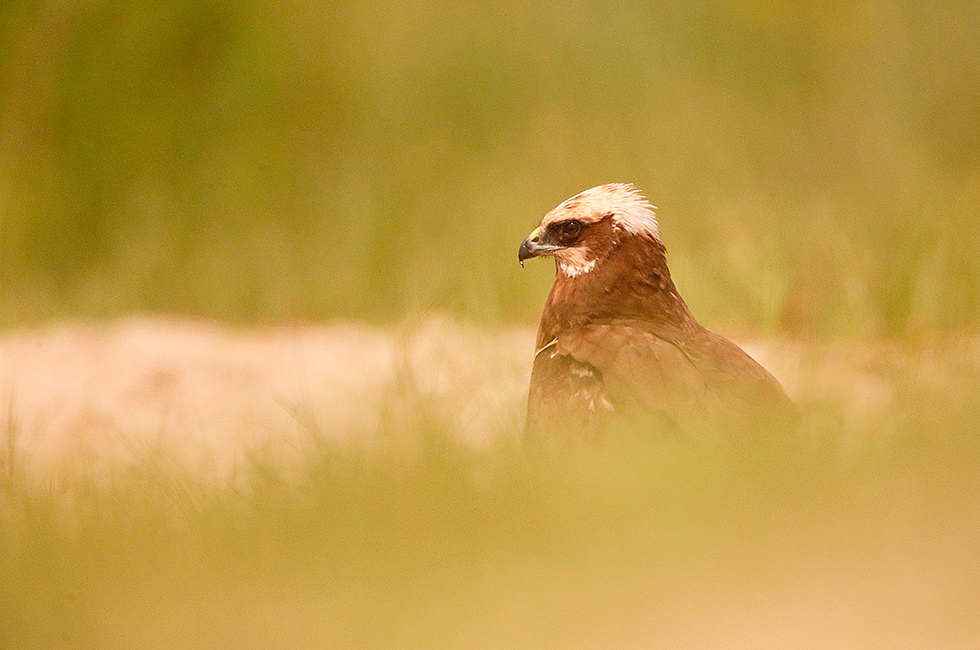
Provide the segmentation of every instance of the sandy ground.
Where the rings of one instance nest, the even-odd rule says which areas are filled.
[[[399,402],[409,409],[424,405],[429,415],[477,445],[520,431],[534,341],[534,328],[485,329],[438,317],[390,330],[359,324],[306,325],[259,330],[237,330],[206,321],[137,316],[105,324],[69,323],[0,335],[0,426],[6,429],[7,444],[0,457],[32,470],[85,460],[88,467],[158,453],[169,454],[193,470],[228,475],[244,454],[271,449],[279,459],[294,451],[301,455],[310,444],[359,438],[378,429],[380,418],[416,417],[418,413],[398,413]],[[909,367],[954,381],[949,368],[930,368],[928,358],[910,365],[902,351],[883,347],[807,347],[796,342],[736,341],[778,377],[794,399],[838,404],[852,431],[888,412],[897,397],[896,384],[908,380]],[[980,346],[973,342],[958,356],[960,369],[974,381],[980,374]]]
[[[193,470],[226,478],[248,454],[267,452],[277,458],[302,457],[312,444],[368,441],[374,431],[398,429],[398,418],[417,423],[419,410],[477,446],[520,430],[535,333],[529,328],[487,330],[439,317],[391,330],[349,323],[240,331],[209,322],[133,316],[108,324],[62,324],[0,336],[0,435],[0,459],[41,477],[45,468],[81,466],[91,470],[159,453]],[[574,582],[578,574],[593,575],[564,557],[554,576],[571,575],[555,584],[551,574],[528,578],[535,564],[516,558],[513,573],[493,571],[464,594],[491,594],[469,618],[475,647],[485,647],[483,623],[501,639],[523,640],[518,623],[530,619],[546,640],[552,617],[585,636],[576,647],[833,648],[977,648],[977,530],[973,514],[956,510],[947,505],[947,520],[909,516],[909,524],[854,524],[856,532],[826,530],[802,552],[791,534],[781,553],[768,558],[759,579],[728,577],[727,582],[681,583],[677,594],[661,594],[657,585],[645,586],[628,562],[598,585]],[[955,343],[955,349],[907,351],[890,343],[864,346],[737,340],[777,376],[797,402],[831,411],[848,422],[837,430],[882,432],[891,410],[912,391],[976,391],[980,383],[980,347],[975,340]],[[99,622],[91,627],[123,635],[115,647],[148,646],[147,637],[163,646],[226,647],[230,638],[247,647],[310,645],[304,635],[321,630],[323,611],[344,613],[311,580],[290,591],[279,583],[267,595],[247,575],[240,589],[205,587],[106,595],[103,604],[64,599],[56,608],[92,607]],[[424,593],[404,605],[405,623],[441,620],[442,600]],[[651,590],[636,596],[621,614],[602,600],[607,593],[623,598],[621,583]]]
[[[241,455],[275,447],[278,458],[327,440],[339,440],[377,430],[380,418],[398,417],[391,405],[407,395],[436,412],[452,430],[466,432],[469,442],[480,445],[498,432],[519,430],[534,335],[528,328],[489,332],[437,318],[397,332],[348,323],[241,331],[202,321],[133,317],[109,324],[65,324],[0,336],[0,411],[17,464],[34,469],[85,459],[90,466],[144,456],[155,451],[171,455],[191,468],[223,474],[233,470]]]

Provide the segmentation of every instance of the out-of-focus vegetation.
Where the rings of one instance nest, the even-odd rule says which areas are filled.
[[[377,446],[323,444],[290,470],[277,450],[242,456],[236,476],[216,483],[173,462],[166,444],[112,470],[76,463],[25,471],[24,456],[8,455],[0,485],[0,646],[13,650],[59,648],[534,648],[694,648],[973,649],[980,641],[980,566],[977,562],[980,446],[976,433],[980,380],[961,349],[955,356],[938,352],[909,364],[900,374],[902,397],[884,417],[848,421],[833,404],[803,399],[805,442],[783,446],[760,459],[733,451],[661,444],[641,435],[621,435],[607,444],[527,454],[506,444],[480,450],[458,444],[460,437],[426,401],[406,390],[386,405],[394,411],[375,430]],[[0,426],[0,442],[10,445],[17,419],[10,418]],[[938,384],[936,370],[963,366],[954,381]]]
[[[505,2],[457,3],[142,0],[39,2],[10,0],[0,5],[0,309],[6,324],[75,316],[109,316],[136,309],[202,314],[243,322],[343,316],[387,320],[434,308],[489,321],[535,319],[551,272],[518,268],[515,247],[546,210],[573,193],[604,181],[633,181],[657,204],[676,276],[694,311],[708,324],[792,333],[900,334],[976,328],[980,314],[980,6],[969,0],[826,3],[729,1],[662,3]]]
[[[634,181],[658,207],[675,277],[695,313],[709,326],[762,333],[923,337],[978,328],[980,312],[980,5],[966,0],[827,3],[717,0],[660,5],[635,2],[443,3],[174,0],[0,2],[0,327],[58,318],[109,317],[136,310],[205,315],[242,323],[343,317],[389,322],[432,309],[487,322],[535,321],[552,275],[546,264],[520,271],[516,247],[545,211],[577,191],[605,181]],[[475,648],[826,647],[977,648],[980,383],[974,347],[958,337],[894,355],[852,347],[889,377],[887,409],[869,410],[876,385],[820,393],[825,377],[797,377],[803,440],[752,459],[624,437],[609,444],[533,458],[511,447],[476,450],[419,395],[399,384],[386,394],[378,426],[348,447],[331,445],[303,418],[316,447],[297,470],[279,449],[243,454],[231,480],[207,481],[168,453],[186,431],[167,431],[135,464],[95,465],[82,457],[34,472],[30,435],[16,415],[17,377],[0,389],[0,648],[254,647]],[[469,390],[444,371],[446,390]],[[128,434],[94,421],[106,437]]]

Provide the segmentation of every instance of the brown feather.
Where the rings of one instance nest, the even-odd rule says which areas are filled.
[[[652,228],[647,232],[634,227],[627,229],[618,223],[615,208],[608,214],[589,214],[589,193],[598,193],[602,210],[609,210],[610,200],[599,187],[568,200],[546,216],[541,228],[560,228],[564,221],[575,217],[588,225],[575,244],[552,254],[558,258],[556,277],[541,318],[529,394],[527,432],[533,436],[597,437],[624,425],[640,425],[698,434],[731,434],[754,427],[770,428],[787,426],[795,417],[795,408],[775,378],[734,343],[700,325],[693,317],[670,278],[665,249],[658,236],[651,211]],[[567,259],[594,262],[587,270],[570,274],[561,262],[563,253]]]

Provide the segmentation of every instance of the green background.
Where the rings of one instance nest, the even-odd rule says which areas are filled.
[[[179,460],[190,431],[162,422],[155,440],[116,426],[106,387],[113,348],[82,324],[79,347],[94,364],[88,391],[50,402],[35,425],[22,405],[33,387],[14,373],[0,385],[0,648],[652,648],[977,648],[979,642],[980,352],[974,334],[980,322],[980,5],[975,0],[827,2],[416,2],[1,0],[0,5],[0,330],[158,311],[246,325],[351,319],[390,325],[403,346],[378,404],[362,407],[376,425],[346,432],[357,446],[330,439],[332,422],[305,416],[303,395],[284,394],[297,422],[268,448],[251,446],[245,421],[233,477],[215,481]],[[443,409],[447,400],[511,410],[506,393],[479,396],[457,370],[494,361],[486,342],[498,325],[536,323],[553,273],[547,260],[518,266],[517,246],[547,210],[579,190],[610,181],[634,182],[657,207],[676,282],[700,321],[729,335],[795,339],[781,348],[803,419],[799,444],[748,457],[631,436],[532,459],[507,436],[483,449],[469,447]],[[132,458],[104,467],[68,446],[61,465],[38,462],[37,445],[72,404],[92,400],[76,428],[129,445]],[[411,366],[412,321],[433,311],[491,326],[459,335],[429,334],[445,363]],[[155,389],[169,410],[180,390],[210,391],[162,361],[127,397],[151,409]],[[8,344],[29,363],[32,342],[76,341],[71,325]],[[240,350],[218,334],[188,356]],[[296,370],[307,371],[296,342]],[[312,396],[332,389],[311,381]]]
[[[766,334],[927,336],[935,332],[975,330],[980,320],[980,6],[971,1],[791,2],[477,2],[72,1],[48,3],[6,0],[0,9],[0,319],[5,326],[69,318],[105,318],[133,311],[172,312],[244,323],[343,318],[390,322],[434,310],[489,323],[536,321],[552,273],[547,262],[522,271],[515,261],[518,244],[549,208],[578,191],[608,181],[634,182],[657,206],[675,277],[696,315],[709,326]]]

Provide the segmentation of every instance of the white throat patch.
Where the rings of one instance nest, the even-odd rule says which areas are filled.
[[[586,251],[578,248],[570,248],[555,252],[555,258],[560,269],[567,277],[575,277],[590,272],[595,266],[597,262],[595,258],[587,260]]]

